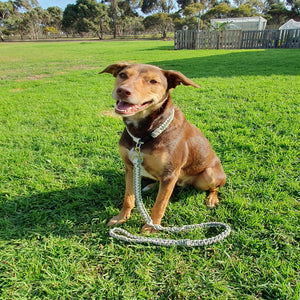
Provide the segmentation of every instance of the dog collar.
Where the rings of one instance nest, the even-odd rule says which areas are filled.
[[[144,144],[153,139],[157,138],[160,134],[166,130],[174,118],[175,111],[173,108],[171,115],[157,128],[151,132],[146,136],[142,138],[138,138],[133,135],[132,134],[126,126],[125,127],[127,131],[127,132],[136,144]]]

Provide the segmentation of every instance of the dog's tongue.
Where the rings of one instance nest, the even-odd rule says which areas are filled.
[[[117,104],[115,109],[116,113],[127,115],[125,114],[131,114],[138,110],[143,105],[138,105],[127,103],[129,102],[119,101]]]

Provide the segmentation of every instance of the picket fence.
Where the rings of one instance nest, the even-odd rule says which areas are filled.
[[[180,30],[175,32],[175,50],[184,49],[257,49],[280,48],[300,48],[300,29],[293,29],[291,30],[274,30],[252,31],[231,30],[223,31],[208,31],[186,30]]]

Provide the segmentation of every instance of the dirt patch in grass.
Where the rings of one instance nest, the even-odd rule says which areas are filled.
[[[52,75],[43,74],[39,74],[37,75],[32,75],[25,78],[21,78],[16,80],[17,82],[30,81],[39,80],[50,76]]]
[[[21,78],[14,80],[17,82],[31,81],[40,80],[49,77],[54,77],[54,76],[66,74],[69,71],[88,70],[90,70],[99,69],[99,73],[100,72],[100,68],[95,66],[79,65],[75,65],[73,66],[67,67],[63,70],[65,71],[59,71],[52,74],[41,74],[31,75]]]
[[[21,92],[25,90],[24,88],[17,88],[9,90],[13,93]]]

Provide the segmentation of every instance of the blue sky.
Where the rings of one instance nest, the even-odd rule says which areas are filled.
[[[61,8],[64,10],[68,4],[75,4],[76,2],[76,0],[55,0],[57,1],[51,0],[38,0],[39,5],[44,9],[47,9],[49,7],[57,6]],[[4,2],[7,2],[9,0],[4,0]]]
[[[42,8],[45,9],[49,7],[56,6],[57,6],[63,9],[64,10],[67,5],[70,4],[75,4],[76,2],[76,0],[55,0],[57,1],[49,0],[38,0],[39,3]]]

